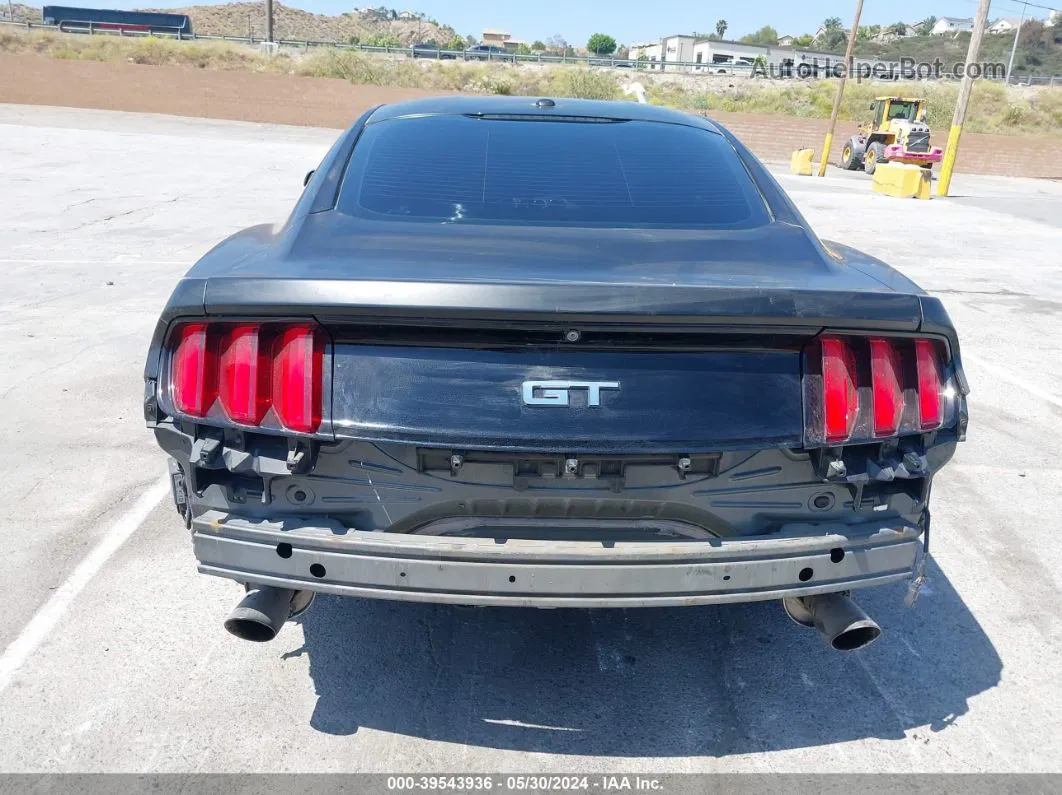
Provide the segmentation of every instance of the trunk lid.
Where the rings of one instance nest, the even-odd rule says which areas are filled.
[[[224,277],[206,273],[205,310],[210,314],[248,313],[314,313],[325,325],[382,317],[523,321],[559,319],[663,324],[840,326],[915,330],[921,318],[917,295],[892,291],[866,273],[829,256],[820,243],[800,227],[777,222],[749,230],[670,230],[440,225],[389,221],[376,223],[329,212],[308,216],[297,235],[254,250],[235,263],[225,263]]]

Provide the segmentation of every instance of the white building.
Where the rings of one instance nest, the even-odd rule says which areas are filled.
[[[650,62],[649,69],[657,69],[663,53],[663,47],[662,42],[649,42],[651,43],[630,44],[628,58],[631,60],[644,60]]]
[[[931,35],[952,35],[962,32],[971,32],[973,28],[973,18],[968,18],[964,19],[945,17],[938,19],[931,31]]]
[[[1019,18],[1009,17],[1011,18],[1001,18],[995,21],[988,26],[987,31],[992,34],[1005,34],[1012,33],[1017,30],[1021,23]]]
[[[694,61],[697,65],[693,70],[725,74],[738,71],[731,67],[741,67],[741,71],[745,71],[756,63],[756,59],[761,56],[766,60],[771,48],[764,46],[717,40],[700,40],[694,46]]]
[[[697,39],[691,36],[670,36],[656,43],[637,44],[630,47],[629,59],[649,61],[648,69],[675,72],[718,74],[750,75],[758,62],[768,76],[801,78],[826,77],[844,63],[843,56],[833,53],[818,52],[813,49],[780,45],[768,46],[705,38]],[[855,68],[877,69],[879,74],[898,68],[899,64],[869,59],[855,58]]]
[[[646,60],[650,62],[649,68],[653,70],[666,70],[668,62],[693,62],[695,58],[694,46],[697,41],[695,37],[687,35],[676,35],[666,37],[655,43],[632,45],[629,49],[629,60]]]

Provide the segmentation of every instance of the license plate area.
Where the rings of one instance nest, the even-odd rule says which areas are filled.
[[[417,470],[430,474],[446,474],[452,477],[479,479],[477,475],[490,482],[510,482],[513,488],[524,491],[538,481],[595,481],[609,486],[612,491],[619,491],[631,481],[664,483],[679,482],[692,477],[701,478],[717,476],[721,457],[720,453],[687,455],[681,454],[612,455],[578,454],[517,454],[496,452],[417,448]]]

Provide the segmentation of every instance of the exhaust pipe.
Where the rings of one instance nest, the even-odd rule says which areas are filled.
[[[224,622],[225,629],[238,638],[255,642],[266,642],[274,639],[287,619],[302,612],[308,608],[313,596],[312,592],[281,589],[269,586],[258,586],[250,585],[247,593]]]
[[[881,634],[881,628],[857,604],[844,593],[828,593],[819,595],[783,599],[783,606],[791,619],[803,626],[814,627],[832,648],[841,651],[849,651],[863,648],[877,639]]]

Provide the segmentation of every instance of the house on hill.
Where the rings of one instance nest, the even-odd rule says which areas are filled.
[[[920,35],[921,26],[916,24],[905,24],[902,30],[891,26],[884,27],[874,36],[872,40],[878,43],[889,43],[901,39]]]
[[[826,35],[828,31],[827,27],[824,24],[819,26],[819,27],[814,35],[814,40],[822,40]],[[850,37],[851,29],[844,27],[843,31],[845,38]]]
[[[959,18],[943,17],[938,19],[936,23],[931,30],[931,35],[952,35],[963,32],[971,32],[973,29],[973,18]]]
[[[998,35],[1012,33],[1018,29],[1021,24],[1021,19],[1014,17],[1005,17],[996,20],[989,25],[987,29],[988,33]]]

